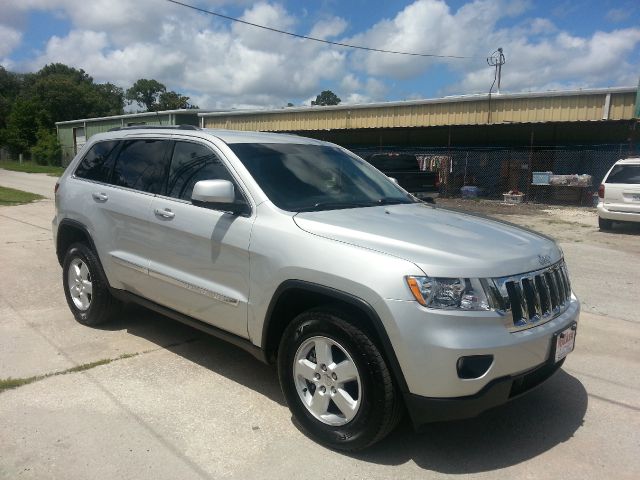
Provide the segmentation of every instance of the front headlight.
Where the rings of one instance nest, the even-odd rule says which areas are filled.
[[[458,278],[435,278],[424,276],[406,276],[406,281],[415,299],[422,305],[429,308],[440,309],[481,310],[490,310],[491,308],[482,280],[478,279]]]

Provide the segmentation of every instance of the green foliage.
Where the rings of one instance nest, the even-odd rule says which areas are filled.
[[[316,98],[316,100],[311,102],[311,105],[322,106],[333,105],[337,105],[342,101],[336,94],[329,90],[325,90],[320,93]]]
[[[60,63],[47,65],[36,73],[15,74],[0,67],[0,145],[6,145],[14,153],[28,153],[37,144],[40,129],[47,130],[51,136],[55,130],[55,122],[83,118],[122,114],[124,105],[124,90],[110,83],[100,84],[94,83],[93,78],[81,69],[76,69]],[[40,155],[39,162],[43,155],[51,161],[56,150],[47,141],[34,150]]]
[[[40,165],[53,165],[60,166],[61,164],[62,150],[55,133],[41,127],[36,134],[36,144],[31,149],[31,155],[33,160]]]
[[[136,103],[140,106],[144,107],[147,111],[156,111],[186,109],[197,109],[198,105],[193,105],[189,103],[190,97],[178,93],[174,91],[167,91],[165,85],[153,79],[140,79],[135,82],[133,86],[126,91],[126,99],[131,103]]]
[[[32,154],[37,162],[43,164],[59,164],[60,146],[55,143],[55,122],[118,115],[124,113],[125,101],[136,103],[150,111],[186,109],[199,108],[191,104],[189,97],[166,89],[165,85],[153,79],[139,79],[126,92],[121,88],[111,83],[97,84],[84,70],[71,67],[60,63],[48,64],[36,73],[19,74],[11,72],[0,66],[0,146],[6,146],[14,154]]]
[[[158,111],[166,110],[189,109],[195,109],[200,108],[196,105],[189,104],[190,97],[179,94],[174,91],[168,91],[160,94],[158,104]]]
[[[14,103],[8,116],[3,136],[4,144],[8,146],[10,150],[16,153],[26,153],[36,141],[36,135],[38,127],[38,120],[40,116],[40,110],[35,101],[24,97],[19,97]]]
[[[158,111],[158,102],[161,94],[166,92],[166,87],[161,83],[153,79],[144,79],[144,78],[136,81],[133,86],[126,91],[126,99],[132,103],[137,103],[141,106],[145,107],[147,111]]]

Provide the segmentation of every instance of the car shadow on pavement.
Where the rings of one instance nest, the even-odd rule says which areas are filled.
[[[580,381],[563,370],[559,370],[554,376],[534,391],[472,419],[428,424],[420,434],[414,431],[406,414],[402,424],[387,438],[361,453],[343,454],[362,461],[386,465],[399,465],[411,460],[423,469],[448,474],[478,473],[509,467],[535,457],[570,439],[582,425],[588,402],[587,392]],[[121,318],[103,327],[110,330],[126,329],[128,333],[147,339],[155,344],[232,381],[242,385],[281,405],[286,405],[279,384],[275,367],[264,364],[242,349],[151,311],[134,305],[126,306]]]
[[[280,388],[275,368],[260,361],[240,348],[162,315],[134,304],[128,304],[124,309],[120,317],[109,323],[99,327],[106,330],[125,330],[130,334],[143,338],[190,361],[259,393],[282,406],[287,406]]]
[[[544,384],[535,390],[502,406],[486,412],[478,417],[461,421],[436,423],[426,426],[422,433],[415,433],[410,423],[406,418],[399,428],[383,441],[362,453],[350,455],[358,460],[388,465],[399,465],[411,460],[424,469],[447,474],[464,474],[485,472],[512,466],[537,456],[570,439],[582,425],[588,402],[587,392],[580,381],[561,369]]]

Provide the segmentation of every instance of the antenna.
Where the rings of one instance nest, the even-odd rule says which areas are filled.
[[[503,49],[501,47],[494,51],[487,59],[487,63],[491,66],[495,67],[494,81],[489,92],[490,95],[491,93],[497,77],[498,86],[497,84],[497,94],[500,94],[501,78],[501,71],[502,67],[506,62],[505,57],[503,53]]]

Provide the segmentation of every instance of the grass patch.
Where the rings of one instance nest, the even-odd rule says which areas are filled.
[[[99,366],[104,365],[120,360],[137,356],[141,353],[130,353],[128,354],[124,354],[112,359],[104,359],[72,367],[62,371],[35,376],[15,379],[10,377],[5,379],[0,379],[0,393],[6,390],[12,389],[54,376],[85,371]]]
[[[8,170],[29,173],[43,173],[48,174],[51,176],[60,177],[66,168],[57,166],[41,165],[31,162],[24,162],[21,164],[16,161],[2,161],[0,164],[0,168]]]
[[[34,202],[32,201],[43,199],[44,197],[40,195],[32,193],[5,187],[0,186],[0,206],[10,206],[24,204]]]

